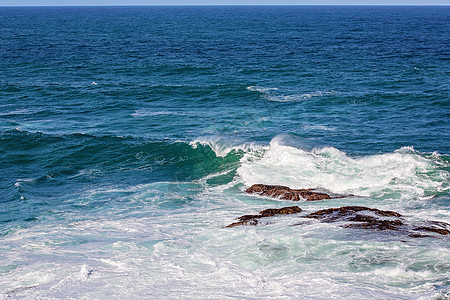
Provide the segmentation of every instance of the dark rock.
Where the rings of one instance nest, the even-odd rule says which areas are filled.
[[[239,221],[231,224],[225,227],[234,227],[240,225],[257,225],[259,221],[259,219],[265,217],[269,217],[280,214],[285,214],[283,215],[299,213],[303,210],[297,206],[293,206],[289,207],[285,207],[277,209],[268,209],[261,211],[259,215],[245,215],[238,218]]]
[[[369,229],[382,230],[399,230],[402,225],[404,225],[402,221],[398,220],[380,220],[374,219],[376,220],[369,221],[365,221],[361,223],[358,223],[345,225],[342,227],[349,228]]]
[[[406,223],[401,214],[393,211],[388,211],[359,206],[344,206],[344,207],[324,209],[302,216],[303,218],[316,219],[322,222],[330,223],[335,222],[343,222],[342,227],[347,228],[377,230],[383,231],[387,230],[399,232],[413,238],[437,237],[439,235],[450,235],[450,224],[434,221],[426,221],[419,225]],[[278,209],[266,209],[255,215],[244,215],[238,218],[238,222],[233,223],[225,227],[234,227],[240,225],[258,225],[261,218],[270,217],[275,215],[294,214],[302,212],[302,209],[297,206],[291,206]],[[294,225],[305,225],[308,223],[302,222]],[[260,184],[255,187],[260,190]],[[420,232],[426,232],[426,234],[418,233]],[[277,186],[268,186],[271,187],[279,187]]]
[[[293,214],[298,213],[302,211],[302,209],[297,206],[293,206],[289,207],[285,207],[278,209],[266,209],[260,212],[260,216],[261,215],[264,217],[268,217],[273,216],[279,214]]]
[[[425,227],[421,226],[423,227],[417,227],[412,230],[419,231],[423,231],[434,232],[439,234],[444,235],[450,234],[450,230],[438,228],[429,227]]]
[[[437,233],[442,235],[446,235],[450,234],[450,224],[443,222],[433,221],[429,221],[424,225],[426,226],[418,226],[412,229],[415,231],[421,231],[432,232]]]
[[[330,220],[337,219],[341,219],[347,216],[356,216],[360,212],[371,212],[379,216],[388,217],[397,217],[398,219],[402,215],[393,211],[385,211],[366,207],[358,206],[344,206],[346,207],[334,208],[326,209],[317,211],[304,217],[320,219],[326,218]]]
[[[247,193],[256,194],[287,200],[297,201],[305,199],[307,201],[314,201],[327,199],[331,199],[331,196],[327,194],[313,191],[315,189],[291,189],[285,186],[273,185],[255,184],[246,190]],[[338,196],[334,198],[338,198],[342,196]]]
[[[401,214],[393,211],[386,211],[360,206],[345,206],[345,207],[325,209],[314,212],[305,216],[307,218],[313,218],[322,220],[324,222],[336,222],[343,221],[356,222],[354,223],[345,225],[342,227],[349,228],[371,229],[380,230],[399,230],[404,224],[402,220],[400,220]],[[382,219],[379,217],[388,217],[392,219]]]
[[[435,236],[428,235],[414,234],[410,234],[407,236],[414,238],[431,238]]]

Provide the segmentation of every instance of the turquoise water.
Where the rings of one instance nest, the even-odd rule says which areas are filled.
[[[256,213],[265,208],[290,206],[293,202],[246,195],[244,189],[254,183],[281,184],[296,188],[321,188],[355,197],[297,204],[306,212],[352,204],[397,211],[412,221],[434,220],[450,223],[450,96],[449,7],[54,7],[50,8],[0,8],[0,169],[0,297],[30,299],[85,298],[150,298],[331,299],[448,299],[450,291],[450,253],[448,237],[414,239],[397,233],[345,229],[335,224],[315,223],[290,227],[303,219],[297,215],[277,217],[267,226],[224,228],[240,215]]]

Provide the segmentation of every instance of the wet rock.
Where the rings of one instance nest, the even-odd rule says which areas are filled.
[[[279,209],[266,209],[260,212],[260,216],[261,215],[264,217],[268,217],[273,216],[279,214],[293,214],[298,213],[302,211],[302,209],[297,206],[292,206],[288,207],[284,207]]]
[[[425,225],[422,226],[418,226],[412,229],[415,231],[419,231],[432,232],[442,235],[449,235],[450,233],[450,224],[443,222],[432,221],[428,221]]]
[[[371,208],[359,206],[345,206],[345,207],[325,209],[314,212],[305,216],[307,218],[312,218],[319,219],[324,222],[338,222],[340,221],[355,222],[342,226],[348,228],[373,229],[378,230],[399,230],[404,224],[399,213],[392,211],[387,211]],[[390,219],[383,219],[388,218]]]
[[[274,185],[254,184],[246,190],[247,193],[254,194],[258,194],[262,196],[267,196],[280,199],[287,200],[297,201],[305,199],[307,201],[314,201],[327,199],[331,199],[332,197],[325,193],[317,192],[313,189],[291,189],[285,186]],[[335,198],[339,198],[344,196],[336,196]]]
[[[349,228],[367,229],[384,230],[400,230],[401,226],[405,225],[402,221],[398,220],[380,220],[374,219],[374,220],[358,223],[345,225],[342,227]]]
[[[360,206],[344,206],[344,207],[324,209],[301,216],[303,218],[315,219],[327,223],[343,223],[339,226],[346,228],[362,229],[384,231],[395,231],[400,234],[404,234],[414,238],[436,237],[442,235],[450,235],[450,224],[434,221],[427,221],[414,224],[405,221],[401,214],[394,211],[382,210]],[[302,212],[302,209],[297,206],[291,206],[278,209],[267,209],[262,211],[256,215],[245,215],[238,218],[238,222],[232,223],[226,227],[234,227],[240,225],[258,225],[261,218],[269,217],[282,214],[294,214]],[[311,222],[301,222],[293,225],[306,225]]]
[[[402,215],[393,211],[385,211],[377,209],[359,206],[344,206],[346,207],[335,208],[331,208],[317,211],[306,216],[306,217],[310,218],[314,218],[321,219],[326,218],[331,220],[336,219],[342,219],[342,217],[351,216],[357,216],[361,212],[370,212],[378,216],[389,217],[397,217],[398,219]]]
[[[234,227],[240,225],[257,225],[259,221],[259,219],[265,217],[269,217],[282,214],[283,215],[294,214],[298,213],[302,211],[302,209],[297,206],[293,206],[289,207],[285,207],[277,209],[267,209],[260,212],[260,214],[256,215],[245,215],[238,218],[239,221],[231,224],[225,227]]]

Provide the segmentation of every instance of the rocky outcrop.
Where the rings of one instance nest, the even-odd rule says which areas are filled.
[[[267,209],[262,211],[257,215],[245,215],[238,218],[239,221],[231,224],[225,227],[234,227],[240,225],[257,225],[259,221],[260,218],[269,217],[277,215],[284,215],[300,213],[303,210],[297,206],[292,206],[290,207],[285,207],[277,209]]]
[[[383,231],[387,230],[394,231],[416,238],[421,237],[435,237],[441,235],[450,235],[450,224],[442,222],[430,221],[423,222],[419,225],[415,224],[409,224],[404,219],[402,215],[393,211],[382,210],[360,206],[344,206],[344,207],[324,209],[301,216],[303,218],[315,219],[321,222],[331,223],[336,222],[341,223],[341,227],[347,228],[366,229]],[[294,214],[302,212],[302,209],[296,206],[277,209],[267,209],[262,211],[257,215],[245,215],[239,218],[239,221],[226,226],[233,227],[240,225],[258,225],[261,218],[274,216],[280,214]],[[305,225],[305,223],[295,224],[296,225]]]
[[[331,196],[325,193],[318,192],[313,189],[291,189],[285,186],[273,185],[255,184],[246,190],[247,193],[254,194],[258,194],[262,196],[267,196],[281,199],[285,200],[300,201],[298,200],[314,201],[327,199],[331,199]],[[332,197],[334,198],[340,198],[344,196],[342,196]]]
[[[450,233],[450,224],[448,224],[444,222],[433,221],[429,221],[424,224],[425,225],[419,226],[417,226],[413,228],[414,231],[431,232],[433,232],[442,235],[449,235]]]
[[[345,206],[345,207],[325,209],[303,216],[306,218],[312,218],[321,220],[323,222],[342,222],[344,221],[352,223],[343,225],[343,227],[350,228],[385,230],[399,230],[404,224],[399,213],[392,211],[385,211],[372,208],[357,206]]]

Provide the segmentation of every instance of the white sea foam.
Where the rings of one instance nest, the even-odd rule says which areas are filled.
[[[245,185],[251,185],[257,183],[286,185],[295,188],[324,188],[336,193],[349,193],[364,196],[382,196],[389,195],[394,198],[415,198],[425,196],[428,191],[434,193],[449,189],[445,184],[450,177],[448,172],[442,171],[437,171],[436,164],[433,159],[425,157],[417,153],[410,147],[403,148],[393,153],[380,154],[362,157],[350,157],[343,152],[333,147],[318,148],[308,151],[290,146],[284,145],[282,136],[273,139],[261,158],[249,152],[241,159],[242,165],[237,171]]]
[[[277,88],[273,88],[257,86],[250,86],[246,88],[246,89],[250,91],[254,91],[264,93],[271,91],[274,91],[279,89]]]
[[[76,174],[68,177],[71,179],[81,177],[86,177],[93,178],[101,176],[102,174],[101,170],[97,169],[82,169]]]
[[[170,115],[180,115],[184,114],[180,112],[168,111],[157,111],[145,109],[141,109],[137,110],[133,113],[130,115],[136,118],[141,117],[151,116]]]
[[[327,95],[335,94],[334,92],[320,91],[314,91],[316,92],[298,94],[284,95],[272,94],[268,94],[266,98],[270,101],[279,102],[297,102],[307,100],[316,97],[321,97]]]
[[[330,127],[322,125],[306,125],[302,127],[306,130],[314,130],[331,131],[335,131],[336,129],[336,127]]]
[[[314,222],[301,226],[286,226],[303,220],[295,215],[279,217],[267,222],[267,226],[223,228],[238,216],[274,206],[272,204],[247,204],[238,199],[235,192],[203,186],[194,194],[188,193],[195,185],[191,183],[179,183],[185,186],[177,190],[177,184],[161,182],[122,189],[116,188],[93,191],[86,196],[86,201],[93,202],[108,199],[109,203],[105,211],[87,216],[84,209],[77,215],[68,212],[58,215],[58,224],[41,222],[0,239],[0,249],[6,250],[0,260],[0,266],[14,262],[19,263],[20,267],[8,269],[0,290],[1,296],[24,299],[108,299],[129,298],[182,299],[225,298],[254,299],[268,298],[285,299],[362,299],[371,298],[384,299],[428,297],[432,299],[441,292],[435,287],[448,277],[449,254],[444,242],[437,238],[429,248],[430,240],[416,240],[422,247],[414,246],[394,238],[383,240],[384,233],[360,234],[358,230],[341,228],[332,224]],[[166,213],[161,217],[159,208],[152,206],[156,202],[176,200],[180,198],[192,197],[198,208],[182,206],[176,213]],[[140,199],[139,206],[129,209],[138,202],[129,201],[123,206],[112,205],[131,198]],[[346,155],[336,150],[334,156]]]
[[[268,298],[281,299],[397,299],[432,299],[449,293],[445,282],[450,274],[448,241],[443,238],[414,240],[404,236],[398,237],[396,232],[364,231],[340,227],[332,223],[308,222],[298,215],[282,216],[268,219],[263,226],[223,228],[240,216],[276,206],[274,201],[253,200],[240,190],[240,185],[261,181],[272,184],[284,184],[294,187],[322,186],[333,191],[351,191],[376,195],[395,190],[402,196],[422,194],[411,187],[436,191],[443,188],[448,174],[437,171],[436,163],[444,164],[438,157],[422,155],[409,146],[391,153],[360,157],[351,157],[338,149],[329,147],[306,150],[286,145],[288,141],[286,137],[275,137],[269,146],[229,146],[214,151],[224,156],[235,148],[244,153],[235,181],[219,186],[208,186],[207,181],[226,172],[220,172],[192,182],[159,182],[128,187],[97,188],[66,200],[58,213],[48,215],[32,225],[13,230],[0,239],[0,277],[0,298],[41,299],[117,299],[121,298],[188,299],[225,298],[256,299]],[[416,218],[447,221],[448,211],[424,210]],[[308,213],[330,205],[312,202],[298,203]],[[207,145],[213,149],[220,139],[198,139],[191,146]],[[375,207],[389,209],[390,203]]]
[[[24,109],[18,109],[7,112],[2,112],[1,111],[0,116],[4,116],[21,115],[25,115],[34,114],[40,112],[41,110],[37,108],[26,108]]]
[[[322,97],[328,95],[337,94],[333,91],[317,91],[305,93],[299,93],[297,92],[280,90],[279,88],[272,88],[257,86],[249,86],[246,90],[260,92],[264,98],[270,101],[279,102],[295,102],[307,100],[316,97]]]

